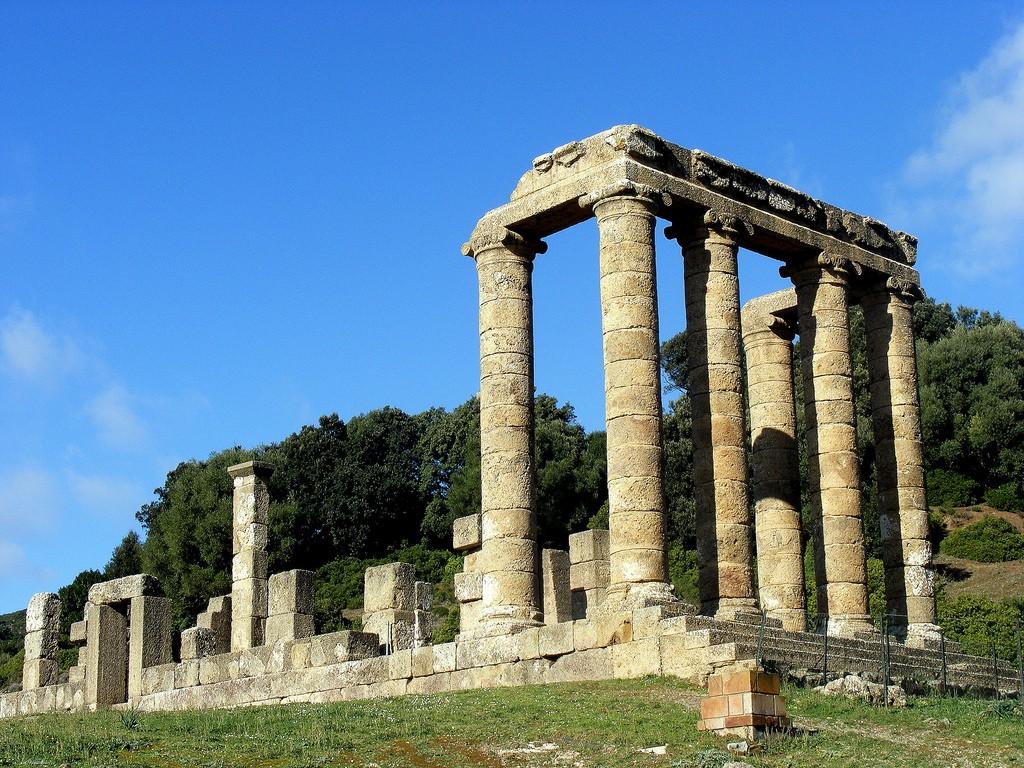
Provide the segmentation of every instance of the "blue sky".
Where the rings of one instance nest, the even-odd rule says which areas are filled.
[[[0,507],[0,612],[22,608],[32,592],[59,587],[86,567],[99,567],[176,462],[226,447],[277,440],[329,411],[348,417],[388,403],[413,411],[461,403],[477,390],[475,271],[458,250],[480,214],[504,201],[535,155],[619,123],[639,122],[678,144],[703,149],[920,236],[919,268],[927,291],[941,300],[991,308],[1024,322],[1024,3],[438,3],[47,3],[2,1],[0,5]],[[589,223],[553,237],[535,270],[538,388],[573,402],[584,425],[600,428],[603,407],[595,229]],[[674,243],[659,243],[662,332],[666,338],[683,327],[681,259]],[[782,287],[773,263],[748,253],[741,259],[744,298]]]

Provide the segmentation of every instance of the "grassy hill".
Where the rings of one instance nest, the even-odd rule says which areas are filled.
[[[559,766],[597,768],[628,766],[719,768],[731,757],[724,752],[727,740],[697,732],[699,691],[674,679],[567,684],[322,705],[296,705],[196,713],[121,714],[114,712],[69,716],[47,716],[7,723],[0,731],[0,765],[61,766],[273,766],[358,766],[440,768]],[[969,699],[913,699],[906,710],[885,710],[854,702],[827,698],[804,689],[788,688],[783,693],[800,731],[795,738],[771,740],[744,762],[765,768],[839,766],[919,768],[941,766],[993,767],[1019,763],[1024,742],[1024,717],[988,702]],[[665,755],[645,754],[639,750],[666,745]]]
[[[938,553],[935,557],[936,570],[942,580],[945,594],[952,599],[961,595],[975,595],[997,602],[1007,598],[1024,597],[1024,559],[1000,563],[985,563],[954,557],[945,553]],[[934,511],[941,513],[946,529],[949,533],[980,521],[986,517],[995,517],[1005,520],[1019,532],[1024,533],[1024,516],[1017,513],[1000,511],[983,504],[975,506]]]

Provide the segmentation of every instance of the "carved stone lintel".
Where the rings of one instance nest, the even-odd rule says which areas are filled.
[[[484,229],[476,233],[471,240],[463,244],[461,250],[462,254],[475,259],[477,255],[487,249],[502,246],[519,255],[531,258],[536,255],[545,253],[547,249],[547,244],[541,240],[530,239],[505,227],[499,226]]]
[[[603,188],[582,196],[577,200],[581,208],[590,208],[607,199],[614,197],[636,197],[656,205],[667,207],[671,205],[671,196],[666,192],[648,185],[627,180],[622,180],[608,185]]]

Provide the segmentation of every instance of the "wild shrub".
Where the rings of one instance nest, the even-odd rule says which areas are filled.
[[[1001,518],[991,516],[952,532],[941,543],[941,551],[954,557],[981,562],[1005,562],[1024,558],[1024,535],[1019,534],[1010,523]]]

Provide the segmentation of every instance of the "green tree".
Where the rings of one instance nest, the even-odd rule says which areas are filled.
[[[142,572],[142,543],[136,531],[129,531],[114,550],[103,572],[103,579],[108,580],[115,579],[135,574]]]

